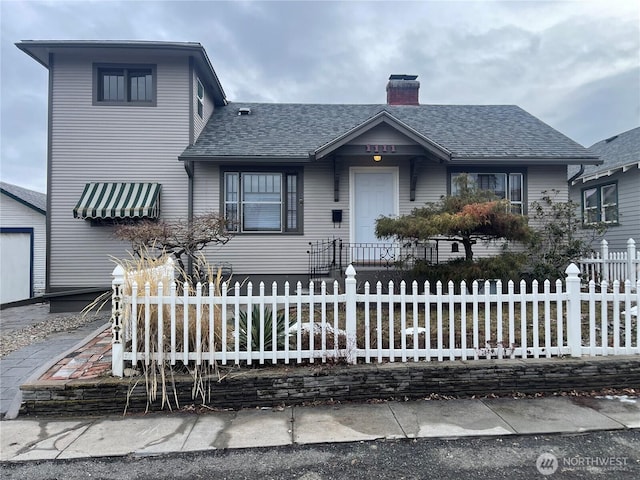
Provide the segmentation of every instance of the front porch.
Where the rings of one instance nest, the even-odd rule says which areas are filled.
[[[308,257],[308,270],[309,280],[314,281],[330,277],[340,280],[347,266],[351,264],[361,272],[374,271],[401,271],[410,269],[417,263],[438,264],[440,259],[441,242],[450,245],[446,252],[458,252],[458,245],[456,239],[434,239],[427,242],[372,242],[368,243],[350,242],[334,237],[313,242],[309,242]]]

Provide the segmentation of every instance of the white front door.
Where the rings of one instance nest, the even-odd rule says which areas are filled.
[[[352,168],[351,173],[351,233],[352,243],[367,244],[373,244],[385,242],[375,237],[375,221],[379,216],[398,215],[398,168]]]

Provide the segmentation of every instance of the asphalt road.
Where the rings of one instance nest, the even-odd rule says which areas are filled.
[[[557,479],[602,478],[619,480],[640,478],[640,430],[596,432],[577,435],[554,435],[459,438],[450,440],[432,439],[343,443],[271,448],[232,450],[153,457],[122,457],[82,460],[29,462],[0,465],[0,477],[5,480],[78,479],[125,479],[129,480],[186,479],[295,479],[303,480],[356,479],[486,479],[503,478],[513,480],[543,478]],[[541,474],[537,464],[547,475]]]

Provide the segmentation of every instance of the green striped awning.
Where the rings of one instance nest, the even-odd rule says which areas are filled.
[[[161,185],[157,183],[88,183],[73,211],[74,218],[91,219],[132,218],[157,218],[159,214],[159,197]]]

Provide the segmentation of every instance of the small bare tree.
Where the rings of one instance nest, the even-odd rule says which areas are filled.
[[[191,260],[194,270],[191,280],[198,281],[204,280],[207,272],[203,271],[205,266],[201,263],[200,253],[202,249],[211,244],[224,245],[234,236],[226,229],[227,221],[218,212],[207,212],[193,217],[191,222],[182,220],[168,221],[156,221],[145,220],[135,223],[118,225],[115,230],[115,237],[130,242],[134,255],[141,257],[155,251],[158,255],[169,254],[173,256],[182,272],[187,272],[185,266],[184,259]]]

